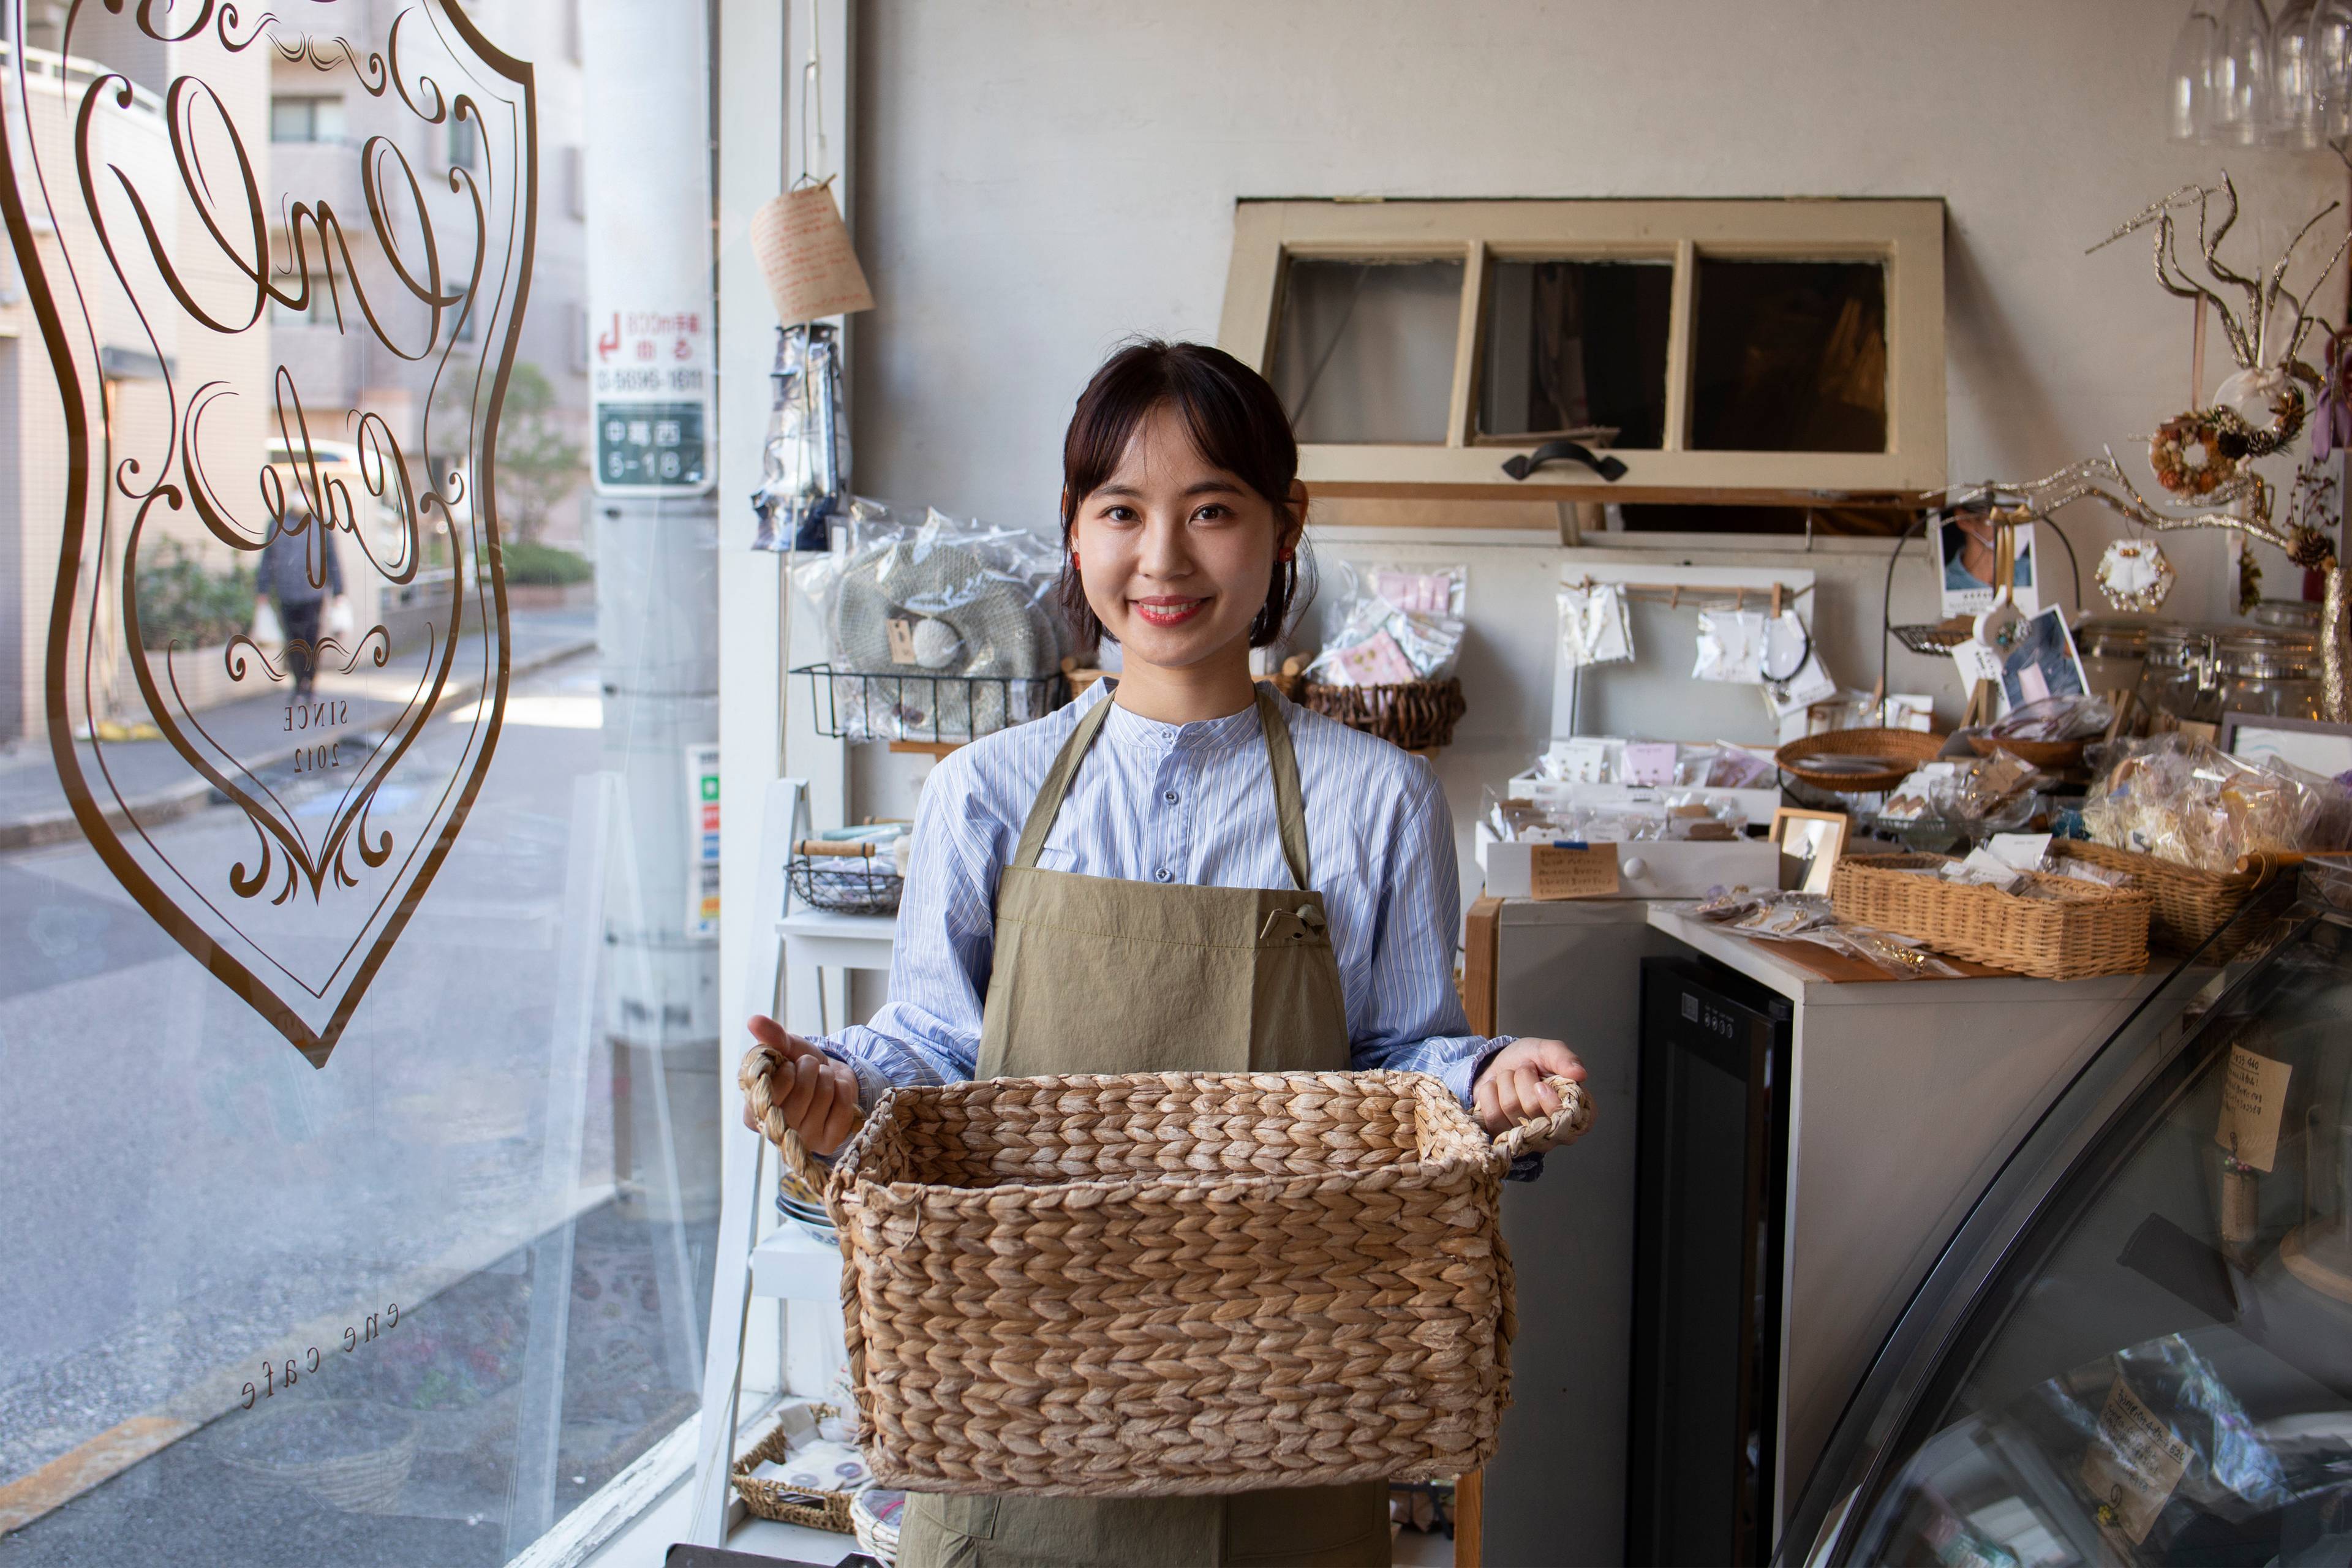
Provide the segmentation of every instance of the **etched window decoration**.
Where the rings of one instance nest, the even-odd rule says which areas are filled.
[[[510,1563],[634,1468],[686,1450],[698,1407],[718,1203],[714,901],[695,857],[715,828],[715,670],[673,657],[643,587],[714,503],[699,491],[635,500],[623,529],[593,489],[587,336],[592,226],[568,217],[564,150],[597,147],[583,121],[601,17],[571,58],[552,4],[329,0],[263,5],[1,3],[0,139],[9,300],[0,369],[0,1560],[14,1567],[283,1562],[316,1568]],[[640,158],[632,178],[708,190],[708,152],[669,171]],[[715,613],[715,554],[691,563]]]

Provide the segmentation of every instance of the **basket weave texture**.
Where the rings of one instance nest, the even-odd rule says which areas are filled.
[[[1950,863],[1947,856],[1884,855],[1841,860],[1832,877],[1832,903],[1840,921],[1876,927],[1916,939],[1934,951],[2032,976],[2061,980],[2138,972],[2147,968],[2150,900],[2141,890],[2108,888],[2054,874],[2027,872],[2036,889],[2054,896],[2026,898],[1987,886],[1953,882],[1924,872]]]
[[[732,1482],[751,1512],[772,1521],[846,1534],[853,1533],[851,1502],[855,1493],[845,1490],[811,1490],[754,1477],[750,1473],[764,1461],[783,1461],[789,1451],[790,1434],[780,1422],[755,1447],[738,1457],[732,1468]],[[839,1415],[835,1406],[812,1403],[809,1412],[821,1420]],[[815,1505],[794,1500],[813,1498],[819,1500]]]
[[[1191,1495],[1455,1475],[1490,1456],[1507,1392],[1513,1275],[1496,1219],[1500,1180],[1529,1137],[1581,1133],[1592,1113],[1580,1089],[1557,1079],[1560,1110],[1490,1142],[1452,1094],[1426,1074],[1362,1073],[1065,1075],[890,1090],[838,1158],[826,1195],[843,1239],[845,1324],[865,1452],[881,1485],[922,1491],[1103,1496]],[[782,1130],[753,1093],[753,1110],[772,1136]]]
[[[415,1418],[406,1418],[402,1434],[383,1446],[365,1452],[319,1458],[224,1453],[219,1461],[229,1468],[288,1489],[299,1490],[338,1510],[361,1514],[386,1514],[394,1511],[419,1448]],[[320,1400],[309,1408],[319,1413],[354,1408],[350,1401]],[[385,1412],[373,1409],[369,1414],[382,1420]]]
[[[1873,794],[1896,788],[1920,763],[1933,759],[1940,752],[1947,737],[1930,732],[1908,730],[1868,728],[1830,731],[1796,740],[1780,747],[1775,757],[1780,767],[1815,787],[1843,794]],[[1885,759],[1890,765],[1869,773],[1829,772],[1807,767],[1810,760],[1822,755],[1864,756]]]
[[[1377,735],[1407,751],[1423,751],[1450,743],[1455,725],[1467,710],[1459,679],[1359,687],[1324,685],[1314,681],[1303,681],[1297,700],[1307,708],[1354,728]]]
[[[2238,872],[2220,874],[2148,855],[2082,840],[2053,840],[2051,852],[2130,874],[2152,900],[2151,936],[2158,943],[2179,951],[2194,951],[2221,930],[2258,889],[2268,884],[2283,865],[2293,864],[2299,857],[2252,857]]]

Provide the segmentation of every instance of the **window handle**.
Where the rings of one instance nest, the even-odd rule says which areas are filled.
[[[1514,455],[1501,465],[1505,472],[1515,480],[1523,480],[1537,468],[1553,461],[1572,460],[1591,468],[1605,480],[1614,483],[1627,472],[1626,465],[1613,456],[1597,455],[1582,444],[1568,439],[1554,439],[1544,443],[1528,454]]]

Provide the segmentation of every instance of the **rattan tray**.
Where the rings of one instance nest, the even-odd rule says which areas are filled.
[[[1934,951],[2036,977],[2062,980],[2139,972],[2147,967],[2150,899],[2137,889],[2112,889],[2050,873],[2028,873],[2035,886],[2053,897],[2023,897],[1985,886],[1948,881],[1931,873],[1950,861],[1948,857],[1921,854],[1842,859],[1832,878],[1832,903],[1840,921],[1873,926],[1917,940]]]
[[[1775,756],[1780,768],[1812,786],[1840,794],[1876,794],[1895,788],[1922,763],[1934,759],[1942,750],[1946,737],[1927,731],[1875,728],[1830,731],[1794,741],[1780,747]],[[1889,766],[1864,773],[1832,772],[1811,764],[1813,759],[1825,756],[1864,756],[1887,759]]]
[[[771,1479],[754,1479],[750,1472],[768,1460],[782,1461],[789,1450],[789,1433],[781,1419],[752,1448],[738,1456],[731,1469],[733,1484],[751,1512],[772,1521],[846,1534],[853,1533],[851,1509],[852,1490],[810,1490]],[[812,1403],[805,1408],[817,1419],[829,1419],[840,1414],[834,1405]]]
[[[1459,679],[1360,687],[1329,686],[1308,680],[1301,684],[1297,700],[1303,706],[1358,729],[1379,736],[1407,751],[1425,751],[1450,743],[1454,727],[1467,709]]]
[[[1529,1139],[1580,1134],[1591,1112],[1578,1086],[1551,1079],[1564,1103],[1555,1115],[1490,1141],[1441,1081],[1423,1073],[1369,1072],[1097,1075],[992,1079],[889,1090],[835,1163],[826,1194],[844,1246],[844,1327],[860,1407],[860,1445],[880,1485],[919,1491],[1103,1496],[1192,1495],[1456,1475],[1490,1457],[1508,1389],[1513,1277],[1496,1218],[1502,1174]],[[761,1123],[794,1161],[806,1159],[766,1098],[761,1049],[740,1074]]]
[[[2242,859],[2237,871],[2221,875],[2152,856],[2083,840],[2054,840],[2051,852],[2131,874],[2136,887],[2148,895],[2152,903],[2151,939],[2173,951],[2193,952],[2226,925],[2250,898],[2272,880],[2280,870],[2299,863],[2303,857],[2292,854],[2255,856]]]

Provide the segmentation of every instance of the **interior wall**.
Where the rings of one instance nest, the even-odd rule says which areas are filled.
[[[2032,477],[2109,446],[2144,477],[2146,436],[2189,397],[2190,308],[2157,289],[2141,240],[2084,253],[2156,196],[2229,167],[2246,198],[2244,267],[2347,188],[2335,156],[2185,147],[2163,139],[2161,84],[2182,6],[2126,0],[1886,6],[1868,0],[1663,0],[1651,4],[1370,0],[1202,1],[1148,8],[1105,0],[981,5],[935,3],[866,7],[859,43],[859,242],[878,306],[860,320],[854,414],[858,490],[1047,531],[1054,526],[1060,437],[1075,395],[1106,352],[1135,333],[1214,339],[1237,197],[1939,195],[1948,203],[1948,389],[1951,479]],[[2167,612],[2195,620],[2224,616],[2231,600],[2220,534],[2168,536],[2183,581]],[[2077,505],[2063,519],[2088,571],[2116,527],[2096,506]],[[1928,610],[1933,585],[1922,556],[1896,579],[1897,619]],[[1897,651],[1894,689],[1955,683]],[[1840,628],[1842,639],[1876,645],[1876,592],[1849,607],[1870,626]],[[2209,346],[2208,389],[2231,368],[2218,331]],[[2293,595],[2296,574],[2273,556],[2266,589]],[[1514,690],[1550,679],[1533,665],[1509,671]]]

